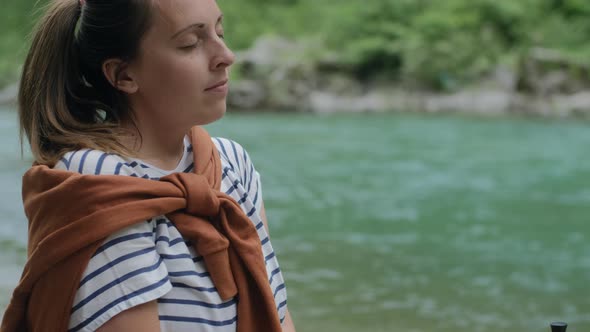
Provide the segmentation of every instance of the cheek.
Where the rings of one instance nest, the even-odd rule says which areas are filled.
[[[146,83],[152,93],[157,92],[157,94],[172,94],[181,97],[180,95],[191,91],[194,93],[203,90],[206,86],[206,63],[200,58],[194,55],[180,54],[171,53],[155,55],[151,57],[150,61],[146,61],[145,66],[141,69],[145,72]]]

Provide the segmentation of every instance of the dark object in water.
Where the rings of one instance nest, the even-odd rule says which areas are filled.
[[[554,332],[566,332],[567,327],[567,323],[563,322],[555,322],[551,323],[551,331]]]

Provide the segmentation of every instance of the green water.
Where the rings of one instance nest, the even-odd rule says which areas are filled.
[[[564,320],[570,323],[569,332],[590,331],[590,226],[586,219],[590,214],[590,161],[586,153],[590,145],[590,124],[581,122],[510,119],[483,119],[408,115],[330,116],[253,114],[227,117],[209,128],[213,134],[232,138],[246,147],[262,176],[264,197],[271,230],[271,237],[285,276],[289,293],[289,307],[299,331],[548,331],[549,321]],[[6,294],[16,279],[26,235],[18,194],[19,178],[27,163],[18,160],[13,114],[1,112],[0,179],[6,184],[0,206],[7,219],[0,227],[1,262],[11,276],[0,279],[2,292]]]

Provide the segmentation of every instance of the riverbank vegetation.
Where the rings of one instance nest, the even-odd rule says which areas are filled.
[[[225,32],[228,43],[236,50],[248,49],[260,35],[272,34],[296,40],[314,40],[319,43],[317,55],[329,59],[332,67],[363,80],[377,78],[390,81],[403,82],[417,88],[444,91],[458,89],[475,81],[488,74],[500,65],[517,70],[533,49],[545,49],[559,55],[576,77],[588,75],[585,69],[590,63],[590,2],[582,0],[373,0],[369,2],[358,0],[220,0],[219,4],[225,12]],[[15,80],[26,49],[26,37],[34,19],[33,8],[42,6],[47,0],[5,0],[0,15],[0,85]]]

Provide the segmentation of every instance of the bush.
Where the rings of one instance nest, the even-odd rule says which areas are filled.
[[[324,51],[315,53],[319,55],[327,52],[337,55],[338,66],[361,79],[383,78],[434,89],[451,90],[481,77],[501,63],[516,64],[519,57],[533,47],[554,49],[580,62],[589,63],[590,56],[590,0],[370,0],[224,0],[218,2],[225,14],[226,41],[235,50],[247,48],[262,34],[275,34],[293,38],[311,38],[324,41]],[[6,0],[0,15],[0,30],[5,31],[0,37],[0,78],[15,75],[15,68],[22,60],[24,47],[22,41],[32,22],[31,10],[37,0]],[[39,0],[40,6],[48,0]]]

